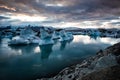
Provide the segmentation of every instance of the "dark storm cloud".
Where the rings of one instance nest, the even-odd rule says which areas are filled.
[[[84,0],[83,2],[79,3],[80,2],[77,3],[73,6],[68,7],[67,11],[69,16],[67,17],[72,16],[70,17],[74,19],[73,20],[88,19],[103,19],[104,17],[108,17],[108,18],[115,15],[116,16],[120,15],[120,5],[118,5],[120,2],[120,0],[108,1],[110,0]]]
[[[82,20],[99,20],[104,19],[102,20],[112,19],[110,20],[118,18],[119,15],[120,17],[120,0],[0,0],[0,15],[3,11],[3,13],[7,12],[19,14],[32,15],[40,15],[52,18],[56,18],[49,21],[43,21],[43,23],[57,23],[62,21],[67,22],[80,22]]]
[[[42,13],[61,14],[65,14],[69,16],[69,15],[72,16],[70,15],[76,16],[74,15],[79,16],[77,15],[81,16],[86,15],[91,16],[95,16],[93,15],[97,13],[98,13],[102,15],[105,14],[112,14],[114,15],[119,14],[120,11],[119,10],[117,12],[117,8],[118,9],[120,8],[120,0],[110,0],[112,1],[108,0],[0,0],[0,4],[3,5],[1,4],[8,6],[6,7],[15,8],[16,10],[16,12],[22,12],[20,13],[24,12],[29,14],[30,12],[31,14],[33,13],[29,11],[32,9],[39,11],[38,12]],[[63,7],[51,6],[47,6],[44,4],[52,4],[52,3],[56,4],[60,3],[58,4],[62,4],[64,5]],[[28,6],[28,9],[25,11],[24,11],[26,6]],[[89,14],[92,13],[93,13],[93,14]],[[112,9],[112,13],[111,11]],[[111,13],[108,13],[109,12]]]

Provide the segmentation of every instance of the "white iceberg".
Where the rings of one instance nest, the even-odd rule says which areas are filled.
[[[49,33],[48,30],[47,30],[43,28],[44,29],[40,29],[40,40],[39,45],[45,45],[50,44],[54,44],[54,42],[52,38],[52,33]]]
[[[58,41],[64,41],[73,39],[73,37],[72,33],[68,32],[65,32],[65,30],[61,30],[60,33],[60,40]]]
[[[17,37],[13,37],[11,41],[8,42],[8,45],[25,45],[30,43],[30,41],[26,39],[19,37],[21,36],[15,36]]]

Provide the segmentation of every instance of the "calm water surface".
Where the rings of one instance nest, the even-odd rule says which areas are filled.
[[[103,49],[118,42],[120,42],[120,37],[119,39],[111,38],[98,38],[96,39],[88,37],[90,36],[77,35],[75,37],[74,35],[74,40],[66,42],[57,42],[53,45],[49,45],[45,46],[34,45],[20,46],[8,46],[7,41],[8,43],[9,39],[4,39],[0,40],[0,76],[0,80],[34,80],[38,78],[45,77],[49,77],[49,76],[57,74],[59,71],[66,67],[77,63],[81,61],[85,58],[90,56],[95,55],[95,53],[101,49]]]

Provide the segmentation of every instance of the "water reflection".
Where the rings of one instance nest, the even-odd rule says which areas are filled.
[[[104,43],[112,45],[117,43],[120,42],[120,38],[111,38],[113,39],[109,38],[105,37],[106,38],[101,38],[98,40],[99,41],[97,42]]]
[[[40,53],[41,51],[39,46],[37,46],[34,50],[35,53]]]
[[[50,45],[40,45],[41,55],[41,59],[48,59],[49,56],[52,51],[53,44],[48,44]]]
[[[5,47],[4,49],[3,47],[4,51],[2,50],[0,50],[4,53],[5,49],[8,49],[6,50],[8,54],[13,56],[20,55],[27,55],[34,54],[38,53],[41,54],[41,59],[45,59],[49,58],[50,54],[50,52],[51,54],[53,50],[52,49],[53,46],[58,45],[57,47],[61,49],[59,50],[64,50],[67,44],[69,44],[73,41],[71,40],[67,41],[59,42],[60,44],[59,46],[58,43],[49,45],[43,45],[39,46],[38,44],[24,45],[19,46],[21,45],[17,46],[13,45],[14,46],[9,46],[5,43],[8,43],[6,41],[1,43],[0,47],[1,45],[2,47],[5,46]],[[10,53],[8,52],[10,51]],[[0,48],[1,49],[3,48]],[[9,51],[8,50],[9,48]]]
[[[89,36],[78,35],[75,35],[73,41],[56,42],[54,45],[45,45],[41,46],[37,45],[17,46],[8,46],[7,43],[8,40],[4,39],[2,39],[0,46],[0,73],[2,73],[2,75],[0,75],[0,80],[5,80],[2,78],[6,77],[6,80],[29,80],[33,78],[34,78],[33,80],[38,79],[35,77],[41,77],[45,76],[47,77],[53,73],[57,73],[65,67],[78,62],[82,59],[93,55],[98,51],[118,42],[120,42],[120,38],[116,39],[117,38],[100,38],[100,37],[96,39],[97,38],[92,38],[91,40]]]
[[[35,50],[38,45],[36,44],[30,44],[32,45],[21,46],[17,46],[13,45],[15,46],[10,46],[12,50],[19,51],[19,54],[24,55],[29,54],[27,55],[35,53]]]
[[[58,43],[54,44],[44,45],[39,45],[40,49],[41,59],[48,59],[50,55],[54,49],[53,50],[53,46],[54,46]],[[60,46],[56,46],[59,47],[60,47],[60,51],[64,50],[67,44],[69,44],[73,41],[71,40],[67,40],[69,41],[64,41],[60,42]]]
[[[97,40],[98,36],[89,36],[91,40],[92,39]]]
[[[104,44],[102,43],[112,45],[118,42],[120,42],[120,38],[116,38],[104,37],[98,37],[100,38],[93,37],[91,37],[95,39],[90,39],[90,37],[86,35],[76,35],[78,36],[74,36],[74,41],[72,41],[77,43],[80,42],[78,43],[91,44]]]
[[[2,40],[0,37],[0,45]]]
[[[61,43],[60,50],[64,50],[66,46],[67,42],[68,41],[62,41]]]
[[[59,43],[61,43],[60,50],[64,50],[68,42],[69,45],[73,40],[69,40],[67,41],[63,41]]]

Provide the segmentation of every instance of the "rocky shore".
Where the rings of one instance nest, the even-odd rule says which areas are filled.
[[[95,56],[90,57],[82,62],[83,63],[78,64],[74,66],[68,67],[64,69],[57,75],[51,78],[47,78],[37,79],[38,80],[120,80],[120,75],[119,77],[120,71],[120,42],[116,44],[105,49],[106,50],[101,50],[98,52],[97,52]]]

